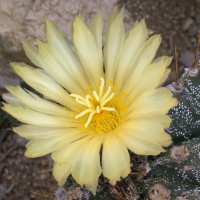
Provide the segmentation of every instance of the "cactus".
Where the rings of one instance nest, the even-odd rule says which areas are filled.
[[[190,69],[186,69],[180,80],[167,86],[180,101],[176,107],[173,108],[168,112],[173,122],[169,129],[165,130],[172,136],[174,146],[172,146],[165,153],[153,158],[148,158],[151,160],[150,164],[151,170],[147,176],[144,179],[137,182],[142,189],[143,195],[153,200],[155,199],[164,200],[170,199],[173,200],[200,199],[200,127],[200,81],[199,64],[197,61],[197,51],[194,60],[193,65]],[[197,50],[200,46],[198,44]]]

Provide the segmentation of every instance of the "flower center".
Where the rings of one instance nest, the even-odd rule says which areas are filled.
[[[76,102],[84,106],[88,107],[89,108],[85,110],[75,117],[76,119],[88,113],[90,113],[90,114],[87,121],[85,125],[85,127],[87,127],[91,121],[94,114],[99,113],[106,110],[107,111],[115,111],[115,109],[113,108],[107,107],[105,106],[113,97],[115,93],[110,94],[112,88],[109,86],[107,91],[103,96],[104,90],[104,84],[105,82],[103,78],[100,78],[101,82],[100,88],[99,91],[99,96],[96,91],[93,91],[93,95],[88,95],[87,94],[85,98],[79,95],[75,94],[71,94],[70,96],[75,97]]]
[[[92,86],[88,89],[85,90],[89,93],[84,97],[83,96],[76,94],[71,94],[70,96],[74,97],[77,103],[78,103],[83,106],[77,110],[79,110],[80,114],[76,115],[75,118],[78,119],[77,123],[77,128],[81,130],[84,128],[87,128],[86,133],[99,133],[104,135],[106,133],[111,132],[117,129],[118,125],[119,126],[123,119],[123,111],[126,110],[126,106],[123,105],[123,96],[119,97],[114,93],[110,92],[115,89],[117,93],[118,92],[117,88],[111,85],[112,86],[105,86],[105,82],[103,78],[100,78],[101,84],[99,84],[99,93],[96,92],[98,91],[91,91]],[[84,122],[85,122],[84,126],[78,126]]]

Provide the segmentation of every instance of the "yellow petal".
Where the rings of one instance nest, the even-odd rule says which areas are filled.
[[[73,52],[69,41],[65,34],[63,33],[53,21],[47,19],[45,24],[45,28],[46,36],[48,43],[56,49],[59,53],[62,56],[71,72],[72,72],[73,76],[80,85],[87,87],[89,87],[89,85],[83,71],[82,67]]]
[[[97,135],[96,136],[85,143],[83,147],[81,148],[76,156],[76,161],[73,162],[71,170],[72,175],[78,183],[82,185],[85,184],[91,192],[95,195],[97,186],[98,184],[98,179],[102,171],[101,169],[100,162],[100,154],[99,156],[102,141],[103,137]]]
[[[102,48],[102,35],[103,25],[103,21],[101,13],[98,13],[93,19],[89,26],[89,28],[94,37],[96,43],[99,59],[101,63],[101,66],[103,66]]]
[[[134,68],[135,66],[133,61],[137,52],[142,45],[143,45],[145,41],[148,37],[148,32],[144,18],[137,26],[129,31],[129,35],[125,41],[122,51],[122,54],[120,58],[116,76],[116,78],[115,80],[119,83],[118,88],[119,89],[120,89],[124,82],[130,69]]]
[[[120,179],[120,177],[126,177],[130,172],[130,156],[126,147],[123,143],[122,143],[120,138],[113,134],[107,134],[103,146],[102,161],[103,175],[112,181],[119,181]]]
[[[127,109],[129,113],[131,112],[136,116],[143,116],[150,113],[155,112],[159,112],[165,114],[167,114],[169,110],[177,104],[177,99],[173,98],[172,95],[171,91],[168,89],[163,87],[155,90],[148,90],[141,95],[137,98],[135,99],[131,99],[129,106],[128,104],[128,109]],[[134,111],[134,112],[131,111],[135,110]]]
[[[14,127],[13,130],[15,132],[21,136],[27,138],[25,139],[38,138],[50,138],[54,136],[54,135],[59,133],[60,134],[72,134],[76,135],[82,132],[80,132],[80,131],[75,128],[63,128],[57,127],[59,128],[51,127],[42,127],[31,125],[22,125],[18,127]]]
[[[63,108],[63,107],[49,101],[45,100],[41,98],[37,95],[30,91],[26,90],[26,91],[24,90],[19,86],[16,87],[8,86],[5,88],[13,95],[22,103],[28,107],[39,112],[41,112],[47,114],[58,115],[63,116],[67,116],[68,113],[71,113],[70,111],[68,112],[68,110]]]
[[[170,70],[166,68],[169,64],[171,61],[172,57],[164,56],[155,60],[147,67],[144,70],[141,75],[138,79],[133,86],[134,87],[134,91],[130,92],[127,97],[126,100],[127,104],[129,99],[133,99],[141,95],[144,91],[148,90],[155,89],[163,83],[166,79]]]
[[[70,163],[73,158],[73,156],[77,154],[79,150],[92,136],[90,135],[85,135],[84,137],[79,140],[76,141],[61,149],[60,150],[53,153],[52,154],[51,156],[54,161],[58,163]]]
[[[59,133],[54,133],[49,139],[47,135],[45,138],[35,138],[30,140],[26,145],[27,150],[25,153],[26,156],[32,158],[40,157],[56,151],[61,149],[71,143],[79,139],[84,136],[84,133],[82,133],[74,134],[73,132],[69,133],[65,132],[66,133],[60,132],[61,133],[57,132]]]
[[[44,69],[62,86],[72,93],[73,93],[76,91],[80,93],[84,91],[83,90],[77,82],[78,81],[74,79],[73,74],[70,69],[70,67],[64,59],[58,52],[55,48],[48,44],[42,43],[41,41],[37,40],[36,40],[39,46],[39,53],[41,54],[42,58],[48,66],[49,67]],[[67,83],[66,81],[67,79]]]
[[[123,21],[124,10],[122,8],[122,10],[116,17],[116,19],[109,24],[108,27],[105,37],[105,45],[104,50],[105,64],[106,78],[106,82],[108,83],[111,81],[109,80],[114,80],[115,75],[117,68],[117,67],[124,43],[125,37],[125,29]]]
[[[136,154],[143,155],[157,155],[160,153],[165,151],[161,146],[161,145],[154,142],[152,142],[152,139],[148,139],[150,140],[141,137],[139,134],[140,134],[140,132],[134,133],[127,132],[125,133],[119,134],[119,137],[120,139],[126,146],[128,148],[133,152]]]
[[[68,92],[65,90],[48,76],[42,72],[31,67],[30,66],[23,63],[13,63],[15,62],[11,63],[10,64],[15,72],[17,74],[28,84],[36,90],[46,96],[50,99],[55,101],[67,107],[67,106],[71,106],[75,104],[78,106],[74,100],[70,97]],[[74,107],[70,108],[73,109],[73,108]]]
[[[16,97],[9,93],[4,93],[3,92],[2,97],[6,102],[10,104],[14,104],[23,105]]]
[[[5,111],[20,121],[24,123],[40,126],[49,127],[76,127],[76,124],[71,122],[74,122],[74,120],[69,121],[69,118],[67,117],[63,117],[44,114],[41,113],[21,106],[13,106],[9,104],[3,103],[5,105],[1,109]]]
[[[73,23],[73,30],[74,28],[73,36],[73,40],[74,46],[83,68],[85,73],[86,74],[88,79],[92,85],[96,89],[97,89],[97,85],[96,80],[98,80],[105,75],[103,73],[103,68],[101,60],[99,60],[99,57],[97,47],[94,36],[93,35],[86,24],[83,21],[80,17],[80,15],[78,15],[75,19]]]
[[[154,35],[143,44],[139,49],[133,59],[132,62],[131,66],[135,66],[132,68],[131,68],[127,75],[126,80],[123,87],[122,86],[122,91],[127,93],[127,94],[131,92],[136,81],[137,81],[141,74],[144,70],[152,61],[155,56],[161,41],[161,39],[160,35]],[[129,85],[129,87],[126,87],[126,85]]]
[[[159,121],[143,119],[139,119],[135,120],[134,119],[132,120],[127,121],[129,122],[124,122],[122,126],[121,125],[121,130],[123,130],[121,134],[123,134],[123,132],[130,132],[134,134],[134,135],[138,135],[139,139],[147,141],[153,141],[153,143],[157,143],[171,139],[171,136],[164,131],[164,127],[163,126]]]
[[[27,57],[30,59],[33,64],[41,68],[44,68],[46,64],[45,63],[42,59],[40,55],[37,47],[30,43],[26,42],[22,40],[22,44]]]
[[[58,185],[59,187],[63,186],[66,182],[69,175],[70,174],[71,164],[61,163],[63,164],[61,164],[54,162],[53,169],[53,174],[54,178],[58,181]]]

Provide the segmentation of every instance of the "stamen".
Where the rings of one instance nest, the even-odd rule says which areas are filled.
[[[110,87],[109,85],[108,90],[104,95],[101,100],[101,102],[105,100],[111,91],[111,85]]]
[[[85,102],[81,101],[78,99],[76,99],[76,102],[82,105],[87,106],[87,104]]]
[[[88,113],[89,112],[93,112],[93,109],[88,109],[82,112],[74,118],[76,118],[76,119]]]
[[[102,107],[101,110],[111,111],[115,111],[115,109],[114,108]]]
[[[93,95],[94,95],[97,101],[99,101],[99,97],[96,91],[93,91]]]
[[[92,118],[95,113],[95,111],[92,111],[89,116],[87,123],[86,122],[85,127],[87,127],[90,122]]]
[[[99,91],[99,99],[101,99],[103,95],[104,84],[105,82],[103,78],[101,76],[100,81],[101,79],[101,85]]]
[[[89,98],[93,103],[93,99],[91,95],[86,95],[86,102],[89,108],[91,107],[91,105],[89,101]]]
[[[106,100],[102,102],[100,106],[103,107],[106,103],[112,99],[115,94],[116,93],[112,93]]]
[[[96,108],[97,113],[100,113],[100,109],[98,105]]]
[[[70,96],[75,97],[77,99],[81,99],[82,101],[86,100],[81,96],[76,94],[70,94]]]

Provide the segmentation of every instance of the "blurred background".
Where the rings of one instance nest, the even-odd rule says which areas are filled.
[[[116,4],[120,9],[123,5],[125,9],[124,22],[127,30],[133,26],[136,20],[146,19],[147,27],[156,33],[160,33],[162,37],[162,43],[156,56],[166,55],[174,57],[174,44],[177,44],[178,58],[179,74],[184,73],[184,68],[192,66],[193,56],[196,49],[198,37],[200,30],[200,0],[0,0],[0,90],[5,92],[4,85],[24,85],[23,81],[13,73],[8,63],[12,61],[31,63],[26,57],[21,44],[21,39],[34,44],[37,37],[45,43],[44,26],[45,18],[53,20],[66,34],[70,39],[71,25],[74,18],[79,11],[86,18],[86,22],[89,23],[97,12],[101,12],[105,22]],[[17,135],[12,132],[11,127],[19,124],[17,121],[7,114],[0,110],[0,200],[30,200],[34,199],[39,200],[46,198],[29,192],[52,192],[57,189],[57,184],[52,175],[52,168],[51,163],[47,157],[43,157],[35,159],[26,158],[24,155],[26,140]],[[169,83],[175,80],[172,72],[167,81]],[[104,24],[104,34],[106,29],[106,22]]]

